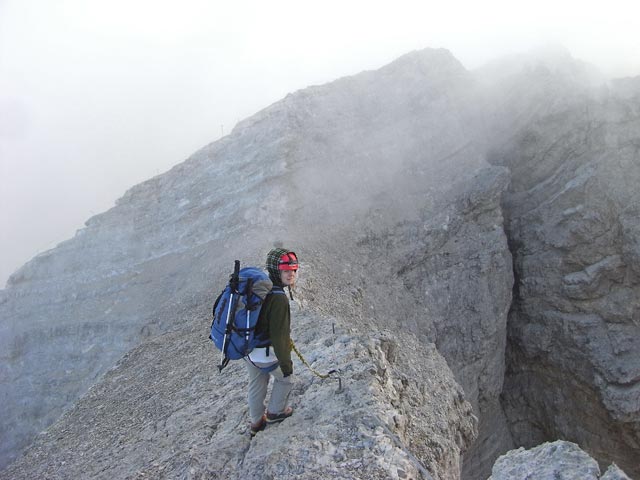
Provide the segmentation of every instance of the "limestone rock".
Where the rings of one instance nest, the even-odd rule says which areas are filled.
[[[490,162],[509,167],[513,178],[504,199],[507,233],[514,258],[515,296],[509,319],[508,365],[503,400],[516,444],[530,446],[559,438],[575,441],[601,462],[616,462],[634,476],[640,475],[640,403],[640,300],[639,253],[640,197],[637,186],[640,181],[640,88],[637,82],[625,82],[621,93],[616,85],[595,89],[550,69],[529,78],[518,74],[503,82],[500,88],[512,92],[517,111],[526,112],[527,121],[513,129],[510,139],[490,152]],[[555,101],[541,103],[541,94]]]
[[[427,50],[407,55],[376,72],[368,72],[297,92],[239,124],[229,136],[201,150],[180,166],[131,189],[111,210],[92,219],[74,238],[27,264],[12,277],[2,303],[3,376],[3,398],[7,413],[1,425],[5,463],[31,436],[54,420],[99,378],[119,357],[141,341],[208,315],[212,297],[229,273],[234,258],[260,265],[273,240],[280,239],[297,250],[311,275],[305,294],[313,308],[340,318],[354,314],[362,328],[375,330],[393,327],[417,334],[423,343],[438,343],[482,420],[482,439],[491,436],[491,418],[502,418],[498,398],[502,381],[506,312],[510,301],[511,265],[498,202],[508,180],[504,169],[489,166],[469,139],[477,118],[467,104],[474,85],[470,74],[445,50]],[[457,302],[463,291],[475,292],[461,304]],[[469,274],[461,266],[467,261],[474,262]],[[427,272],[432,266],[440,280]],[[466,341],[454,340],[459,333]]]
[[[558,441],[551,443],[547,443],[528,450],[521,448],[509,452],[498,459],[493,468],[492,474],[489,480],[523,480],[527,479],[546,480],[568,480],[627,479],[626,474],[615,465],[611,465],[605,474],[601,478],[598,463],[574,443],[562,441]]]
[[[335,462],[354,476],[413,477],[424,468],[439,478],[457,478],[462,460],[463,478],[486,479],[497,456],[519,445],[532,446],[562,438],[575,441],[600,462],[615,462],[635,476],[640,448],[639,408],[640,216],[639,180],[640,85],[635,78],[603,85],[591,69],[562,52],[503,62],[470,73],[445,49],[410,53],[380,69],[295,92],[240,123],[230,135],[204,148],[170,171],[132,188],[112,209],[89,220],[74,237],[18,269],[0,295],[0,388],[2,405],[0,465],[5,465],[39,432],[67,411],[62,421],[42,435],[26,457],[35,464],[30,471],[22,459],[10,471],[43,476],[77,475],[83,467],[127,478],[143,473],[158,477],[207,475],[222,469],[227,476],[260,475],[242,452],[250,450],[261,458],[275,459],[260,470],[263,474],[335,475]],[[260,437],[249,443],[234,436],[245,431],[243,406],[227,411],[219,392],[241,393],[225,380],[200,375],[189,352],[199,342],[214,299],[237,259],[258,266],[276,239],[297,250],[303,263],[297,293],[306,326],[335,321],[345,335],[342,355],[355,370],[344,373],[354,387],[341,395],[310,379],[298,393],[301,407],[287,429],[269,428],[279,441],[291,434],[295,445],[286,454]],[[330,339],[312,328],[316,338],[300,333],[322,367]],[[476,437],[465,402],[448,376],[443,357],[478,419]],[[148,357],[162,356],[165,349],[174,356],[155,370]],[[309,421],[317,418],[318,444],[308,444]],[[233,444],[211,456],[211,438]],[[376,452],[366,459],[355,450],[364,445]],[[332,416],[309,405],[334,405]],[[83,463],[75,452],[94,460],[95,468]],[[435,392],[422,391],[433,375]],[[366,405],[378,412],[372,417],[365,416]],[[107,370],[126,353],[117,370]]]
[[[424,473],[438,479],[459,479],[461,453],[472,443],[477,430],[470,406],[447,366],[433,345],[420,345],[410,336],[382,332],[365,335],[330,318],[293,308],[295,343],[317,371],[325,372],[338,367],[340,376],[321,381],[298,361],[294,362],[296,381],[291,400],[296,413],[281,424],[270,425],[251,440],[246,401],[246,373],[241,361],[234,362],[219,375],[216,366],[219,356],[206,336],[207,320],[190,323],[187,328],[155,338],[134,349],[55,424],[39,436],[24,456],[0,473],[1,479],[136,478],[218,478],[233,479],[288,478],[419,479]]]
[[[609,466],[609,467],[601,478],[601,480],[630,480],[626,473],[620,469],[617,465],[613,464]]]

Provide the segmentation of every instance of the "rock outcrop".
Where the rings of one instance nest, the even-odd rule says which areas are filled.
[[[597,462],[575,444],[563,441],[557,441],[552,443],[546,443],[530,450],[520,448],[509,452],[498,459],[493,468],[492,474],[488,480],[523,480],[533,478],[540,480],[568,480],[572,479],[579,480],[629,480],[628,476],[613,463],[602,476]]]
[[[470,73],[445,50],[427,50],[407,55],[380,69],[296,92],[239,124],[230,135],[200,150],[183,164],[130,190],[111,210],[89,220],[74,238],[31,261],[12,276],[7,289],[0,292],[1,389],[5,411],[0,428],[2,464],[9,462],[36,434],[69,409],[8,472],[24,476],[73,476],[88,468],[96,476],[202,476],[221,469],[228,478],[260,477],[255,465],[245,462],[247,451],[265,460],[259,468],[266,478],[279,472],[309,476],[410,477],[459,478],[486,479],[496,458],[516,446],[532,446],[559,438],[572,440],[603,464],[616,463],[635,476],[640,437],[638,425],[640,261],[638,213],[640,86],[633,78],[607,87],[587,67],[564,54],[498,64]],[[258,265],[275,239],[298,251],[302,262],[298,337],[321,368],[332,354],[344,366],[345,392],[335,395],[336,383],[305,380],[297,394],[300,411],[287,422],[289,429],[270,428],[269,435],[282,443],[289,434],[296,444],[287,455],[258,437],[250,443],[244,436],[244,408],[237,385],[211,374],[211,348],[201,336],[212,302],[237,258]],[[220,392],[231,391],[238,404],[230,412]],[[338,324],[339,338],[328,341],[326,323]],[[372,449],[371,457],[355,451],[362,446]],[[106,371],[128,351],[116,370]],[[202,354],[192,358],[189,345]],[[468,404],[479,421],[474,426]],[[338,341],[337,354],[327,349]],[[317,444],[307,438],[312,428]]]

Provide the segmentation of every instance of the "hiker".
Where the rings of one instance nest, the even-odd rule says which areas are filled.
[[[252,436],[265,428],[268,423],[280,422],[293,414],[293,408],[287,405],[289,395],[293,386],[293,364],[291,358],[290,315],[289,299],[284,291],[285,286],[291,296],[291,289],[297,279],[298,263],[297,255],[292,251],[281,248],[274,248],[267,255],[266,267],[270,278],[273,283],[273,290],[266,298],[261,310],[256,329],[257,334],[264,335],[270,340],[270,346],[256,348],[245,358],[249,377],[248,398]],[[270,377],[275,380],[266,412],[264,404]]]

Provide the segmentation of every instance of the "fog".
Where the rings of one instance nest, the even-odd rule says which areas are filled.
[[[595,64],[608,76],[640,75],[640,25],[631,1],[620,1],[598,2],[564,2],[561,6],[547,0],[523,8],[514,2],[500,1],[435,3],[410,1],[376,2],[357,1],[304,4],[288,0],[279,2],[186,0],[181,3],[145,0],[84,1],[0,0],[0,269],[0,288],[13,271],[38,253],[71,236],[90,217],[107,209],[130,187],[185,160],[192,152],[230,132],[237,122],[296,90],[383,65],[411,50],[440,46],[448,49],[470,70],[503,55],[526,51],[546,43],[563,44],[573,56]]]

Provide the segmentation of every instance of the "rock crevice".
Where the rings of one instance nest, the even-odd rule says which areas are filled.
[[[605,98],[586,95],[574,100],[571,95],[548,111],[538,112],[538,117],[515,135],[512,141],[493,152],[490,162],[510,167],[512,180],[503,200],[507,236],[514,261],[514,302],[509,314],[506,375],[503,401],[515,443],[529,447],[560,438],[575,442],[604,464],[615,462],[632,475],[639,475],[637,461],[640,433],[638,394],[640,375],[638,313],[640,287],[637,272],[638,237],[622,225],[639,222],[637,216],[631,223],[627,212],[640,202],[635,184],[640,177],[638,152],[623,148],[638,131],[631,133],[626,125],[640,125],[637,107],[622,112],[618,94],[612,89]]]

